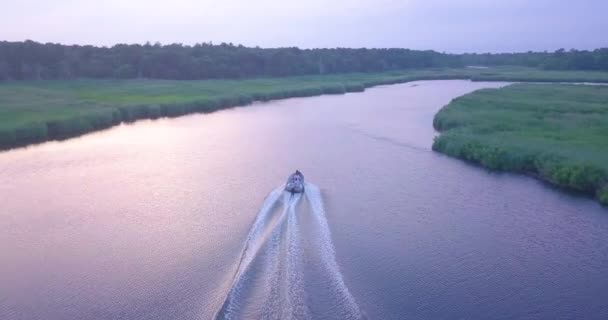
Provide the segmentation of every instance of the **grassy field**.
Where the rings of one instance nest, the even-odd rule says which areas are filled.
[[[397,72],[369,74],[354,74],[232,80],[173,81],[167,80],[90,80],[11,82],[0,83],[0,149],[6,149],[53,139],[62,139],[105,128],[124,122],[147,118],[170,117],[196,112],[207,112],[239,105],[244,105],[256,101],[361,91],[371,86],[427,79],[470,79],[484,81],[508,80],[585,81],[608,82],[608,73],[596,72],[572,72],[542,71],[526,68],[501,67],[482,69],[471,68],[410,70]]]
[[[476,81],[499,81],[522,82],[580,82],[603,83],[608,83],[607,74],[606,72],[572,71],[550,71],[537,69],[518,67],[513,67],[511,68],[505,68],[491,69],[480,72],[480,74],[471,76],[471,80]]]
[[[499,89],[484,89],[455,99],[435,116],[434,125],[442,134],[434,140],[433,149],[449,155],[477,163],[491,169],[531,174],[556,185],[595,196],[602,204],[608,204],[608,86],[567,85],[561,84],[515,84]]]

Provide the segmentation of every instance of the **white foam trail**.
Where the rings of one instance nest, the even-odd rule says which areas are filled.
[[[347,319],[359,319],[363,318],[362,314],[359,307],[345,284],[336,259],[334,247],[331,238],[331,232],[327,220],[321,194],[318,187],[310,183],[306,183],[305,192],[307,198],[310,204],[320,237],[318,244],[318,252],[321,256],[321,260],[328,274],[331,278],[333,287],[341,303],[344,308],[342,318]]]
[[[283,319],[311,319],[306,303],[306,298],[304,289],[302,269],[300,265],[300,253],[299,242],[298,217],[296,213],[295,208],[302,194],[296,194],[288,209],[287,226],[287,256],[286,274],[284,286],[287,291],[286,297],[287,297],[286,305],[284,308]]]
[[[268,225],[269,216],[283,193],[283,187],[278,187],[271,192],[267,197],[258,213],[246,240],[242,253],[244,266],[240,268],[243,272],[250,265],[253,259],[257,254],[263,244],[264,239],[260,236],[264,229]]]
[[[216,319],[232,319],[233,314],[239,309],[238,301],[237,297],[241,290],[244,278],[251,264],[264,244],[265,237],[261,236],[267,227],[271,213],[277,204],[283,192],[283,187],[278,187],[267,196],[261,208],[256,217],[248,235],[241,253],[239,262],[231,283],[230,289],[224,300],[222,305],[214,317]],[[276,238],[279,228],[283,221],[287,210],[283,210],[283,212],[271,230],[271,238]]]
[[[231,288],[226,297],[222,306],[214,318],[219,319],[231,319],[235,317],[241,307],[239,303],[239,295],[250,266],[263,248],[270,261],[265,261],[265,265],[271,265],[270,278],[270,283],[266,286],[270,289],[268,301],[264,309],[264,319],[308,319],[303,298],[304,294],[301,282],[301,276],[298,268],[297,225],[295,208],[301,197],[301,193],[293,195],[282,191],[282,187],[274,190],[266,199],[249,233],[242,253],[240,262],[233,278]],[[283,193],[283,209],[273,226],[269,226],[271,213],[280,197]],[[286,251],[281,255],[279,251],[282,246],[282,233],[286,233]],[[267,238],[263,234],[270,229],[270,234]],[[289,226],[285,229],[285,220],[289,220]],[[280,284],[281,279],[288,280]],[[284,272],[288,278],[284,277]]]
[[[272,319],[311,319],[306,303],[305,295],[302,276],[302,269],[300,265],[299,233],[298,229],[296,207],[299,202],[302,195],[298,194],[291,195],[287,193],[284,199],[287,224],[280,226],[281,232],[276,233],[277,237],[273,236],[268,243],[272,248],[270,253],[273,257],[272,261],[268,264],[272,267],[269,271],[270,275],[269,282],[265,285],[269,290],[263,309],[261,318],[269,320]]]
[[[282,242],[281,240],[284,229],[283,224],[284,220],[281,218],[281,223],[275,228],[268,242],[268,255],[270,258],[267,263],[270,267],[268,271],[269,276],[268,281],[265,286],[268,290],[262,312],[262,319],[270,320],[273,319],[281,319],[282,302],[283,294],[281,290],[282,288],[279,282],[282,277],[284,259],[281,258],[280,251]],[[284,205],[282,218],[287,215],[290,207],[290,196],[288,193],[284,193],[283,201]]]
[[[258,291],[266,301],[258,310],[260,319],[313,319],[307,303],[302,261],[301,242],[301,231],[296,207],[303,194],[289,194],[280,187],[270,193],[259,212],[246,239],[237,268],[232,280],[230,289],[214,319],[239,319],[248,299],[244,294],[243,287],[249,278],[263,280],[262,292]],[[306,183],[305,194],[312,212],[303,214],[311,214],[313,223],[312,240],[316,245],[311,249],[319,258],[324,271],[322,277],[327,279],[332,288],[332,294],[336,299],[337,304],[334,309],[340,319],[363,319],[361,311],[345,284],[337,262],[320,190],[316,185]],[[272,214],[279,203],[284,205],[278,217],[274,220]],[[250,272],[253,262],[262,268],[259,274]]]

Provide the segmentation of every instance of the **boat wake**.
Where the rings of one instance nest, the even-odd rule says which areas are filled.
[[[292,194],[283,191],[283,186],[273,190],[266,198],[254,221],[246,239],[238,262],[214,318],[219,319],[308,319],[324,317],[331,319],[363,319],[361,311],[345,284],[335,256],[335,252],[320,190],[317,186],[306,182],[304,192]],[[300,201],[304,194],[306,201]]]

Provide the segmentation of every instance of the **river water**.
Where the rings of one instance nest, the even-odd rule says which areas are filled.
[[[451,99],[477,89],[505,85],[462,81],[424,81],[369,89],[363,93],[273,101],[209,114],[134,123],[68,140],[0,153],[0,319],[242,319],[262,318],[343,319],[608,319],[608,211],[592,200],[558,190],[525,176],[493,173],[431,151],[433,114]],[[308,183],[305,194],[290,199],[276,189],[295,168],[303,171]]]

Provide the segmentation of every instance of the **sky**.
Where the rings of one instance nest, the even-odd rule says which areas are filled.
[[[394,47],[416,49],[428,49],[444,52],[511,52],[555,50],[561,48],[591,49],[608,46],[608,0],[405,0],[189,0],[0,0],[0,40],[17,41],[30,40],[68,44],[86,44],[110,46],[119,43],[142,43],[149,42],[194,44],[202,42],[243,44],[247,46],[276,47],[296,46],[304,48],[329,47]]]

